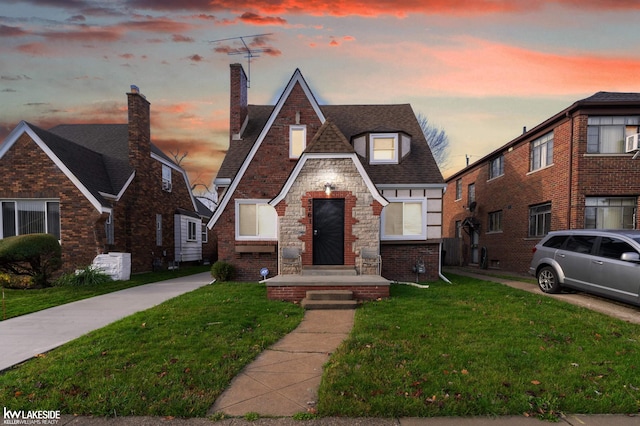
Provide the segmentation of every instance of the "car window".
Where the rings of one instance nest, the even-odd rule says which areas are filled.
[[[607,237],[602,237],[599,248],[596,255],[604,257],[616,259],[620,259],[621,255],[626,252],[638,252],[634,248],[627,243],[617,238]]]
[[[566,246],[566,250],[575,252],[580,253],[589,254],[597,237],[593,236],[587,235],[573,235],[568,239]]]
[[[560,248],[568,237],[567,235],[557,235],[548,239],[543,245],[544,247],[555,248],[557,249]]]

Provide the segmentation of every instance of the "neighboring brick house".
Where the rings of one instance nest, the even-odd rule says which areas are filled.
[[[442,195],[445,184],[413,111],[410,105],[319,105],[299,70],[295,72],[275,105],[248,105],[246,76],[240,64],[231,64],[230,146],[215,180],[220,202],[208,226],[217,234],[219,259],[232,263],[237,269],[241,280],[258,280],[260,268],[267,267],[273,274],[295,274],[295,268],[283,266],[280,256],[284,247],[298,248],[301,252],[303,268],[324,265],[355,269],[362,248],[377,250],[382,258],[382,276],[390,280],[415,281],[415,265],[424,261],[427,270],[418,278],[422,280],[438,280],[442,219]],[[371,274],[371,269],[360,273]]]
[[[131,253],[131,272],[151,271],[154,266],[167,266],[171,261],[202,261],[202,219],[198,213],[185,171],[151,143],[149,102],[133,85],[128,96],[128,124],[87,124],[61,125],[45,130],[23,121],[13,130],[0,147],[0,171],[3,177],[0,187],[0,238],[22,234],[44,232],[56,235],[61,242],[65,272],[90,265],[97,254],[112,252]]]
[[[640,192],[640,159],[634,159],[640,123],[640,93],[620,93],[601,92],[580,100],[471,165],[449,177],[444,202],[444,236],[450,238],[460,237],[461,257],[447,256],[447,264],[470,264],[525,273],[528,269],[534,245],[551,230],[594,228],[613,228],[638,229],[640,222],[637,214]],[[626,137],[636,142],[627,153]]]

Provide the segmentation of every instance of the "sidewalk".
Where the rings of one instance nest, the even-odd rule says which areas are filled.
[[[6,320],[0,322],[0,371],[4,370],[64,344],[91,331],[102,327],[137,312],[148,309],[170,299],[210,283],[212,279],[209,272],[143,285],[74,302]]]

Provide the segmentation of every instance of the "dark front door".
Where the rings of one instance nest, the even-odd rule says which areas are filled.
[[[343,265],[344,261],[344,199],[313,199],[313,261],[314,265]]]

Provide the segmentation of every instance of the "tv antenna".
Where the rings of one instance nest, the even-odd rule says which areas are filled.
[[[274,33],[266,33],[262,34],[248,35],[228,38],[209,41],[209,43],[217,43],[227,41],[236,40],[240,40],[243,46],[243,47],[227,51],[227,55],[244,55],[247,60],[248,75],[247,76],[247,88],[250,88],[251,63],[251,59],[260,56],[256,54],[271,50],[267,48],[250,48],[248,44],[246,43],[245,38],[254,38],[268,36],[272,35]]]

